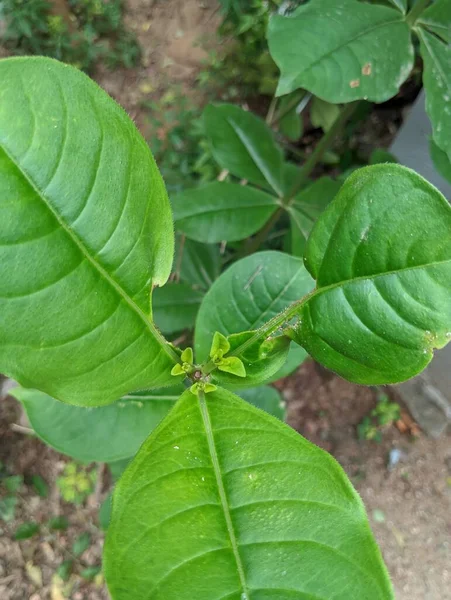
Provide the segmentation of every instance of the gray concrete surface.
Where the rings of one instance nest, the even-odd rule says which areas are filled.
[[[444,349],[437,352],[430,366],[419,376],[410,381],[396,387],[396,389],[408,406],[413,416],[425,432],[434,437],[441,435],[451,424],[451,344]],[[432,129],[425,110],[424,101],[424,92],[422,92],[410,111],[392,146],[391,150],[401,163],[415,170],[438,188],[451,201],[451,185],[439,175],[435,169],[429,154],[429,140]]]

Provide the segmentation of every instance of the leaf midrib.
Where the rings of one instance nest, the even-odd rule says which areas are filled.
[[[109,284],[139,317],[163,350],[173,362],[179,362],[176,355],[166,343],[164,339],[156,328],[141,309],[125,291],[95,259],[91,256],[83,242],[64,220],[60,216],[52,206],[43,193],[9,150],[5,146],[0,140],[0,148],[4,153],[7,158],[18,171],[27,183],[41,200],[63,230],[77,247],[81,253],[100,274],[105,281]]]
[[[244,568],[239,551],[238,544],[232,520],[230,508],[225,490],[214,438],[213,434],[213,430],[206,400],[204,392],[200,392],[198,396],[200,410],[205,431],[211,460],[216,480],[219,495],[225,519],[232,550],[235,560],[242,591],[245,596],[246,600],[250,600],[249,592],[245,577]]]

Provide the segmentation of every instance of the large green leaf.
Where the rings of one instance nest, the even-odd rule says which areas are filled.
[[[419,33],[421,45],[421,52],[424,63],[423,81],[426,93],[426,109],[433,126],[433,138],[437,145],[448,154],[451,154],[451,137],[449,133],[451,129],[451,46],[441,41],[434,35],[420,28]]]
[[[69,405],[58,401],[39,391],[20,388],[13,388],[10,393],[22,402],[31,425],[38,436],[46,443],[58,451],[85,462],[113,462],[134,456],[142,443],[168,412],[183,391],[183,384],[172,387],[131,394],[108,406],[87,408]]]
[[[198,188],[188,189],[175,196],[172,200],[176,228],[190,238],[199,242],[212,243],[242,240],[258,231],[278,208],[275,197],[257,189],[232,183],[220,182],[214,182]]]
[[[425,26],[432,32],[438,35],[447,43],[451,43],[451,0],[435,0],[420,16],[416,22]]]
[[[170,209],[163,183],[146,143],[124,111],[93,82],[76,69],[46,58],[16,58],[0,61],[0,270],[0,370],[30,388],[40,389],[58,398],[75,404],[98,405],[111,402],[131,390],[170,384],[170,368],[176,359],[150,320],[150,294],[153,285],[164,284],[172,265],[173,237]]]
[[[266,384],[274,382],[287,376],[291,374],[305,361],[308,356],[307,352],[300,346],[293,342],[292,342],[290,346],[286,361],[282,368],[273,375],[267,380],[265,382]]]
[[[338,192],[343,182],[333,180],[329,177],[322,177],[296,195],[287,209],[290,215],[292,228],[294,232],[292,239],[292,254],[299,256],[303,255],[305,244],[316,221]]]
[[[251,113],[231,104],[208,105],[204,112],[204,118],[206,133],[210,141],[214,157],[221,167],[228,170],[234,175],[264,187],[271,186],[278,195],[282,196],[282,168],[283,156],[281,150],[274,140],[273,133],[263,120]]]
[[[356,600],[392,600],[394,596],[378,549],[372,536],[361,500],[334,459],[273,417],[255,408],[229,392],[219,390],[199,399],[189,392],[185,393],[167,418],[148,439],[122,477],[115,490],[112,519],[107,535],[104,559],[106,577],[113,600]]]
[[[299,259],[277,251],[265,251],[254,254],[235,263],[217,279],[204,298],[196,320],[195,341],[196,360],[204,362],[208,357],[214,333],[217,331],[227,336],[233,334],[257,329],[293,302],[313,289],[314,282]]]
[[[394,164],[370,166],[357,171],[348,178],[338,195],[317,223],[309,240],[306,253],[306,265],[317,281],[317,290],[298,310],[300,321],[294,332],[294,338],[317,360],[351,381],[366,384],[396,383],[418,374],[432,359],[434,348],[440,348],[451,340],[451,208],[439,191],[411,170]]]
[[[184,239],[183,244],[180,239],[182,235],[179,235],[177,240],[175,256],[175,260],[180,262],[180,279],[185,282],[205,291],[210,288],[214,280],[220,275],[221,262],[220,251],[218,245],[200,243],[189,239]],[[178,268],[176,263],[175,268]]]
[[[389,0],[391,3],[405,14],[407,10],[407,1],[409,0]]]
[[[274,15],[270,21],[268,37],[270,51],[281,72],[278,90],[278,95],[284,95],[300,87],[305,88],[320,98],[332,103],[349,102],[360,99],[382,102],[397,94],[400,86],[407,78],[413,66],[414,54],[409,27],[398,10],[378,5],[372,5],[354,0],[312,0],[288,16]]]
[[[164,333],[171,334],[194,326],[195,321],[204,293],[201,291],[193,289],[190,285],[181,283],[182,284],[169,284],[162,288],[156,289],[153,294],[153,318],[156,324]]]

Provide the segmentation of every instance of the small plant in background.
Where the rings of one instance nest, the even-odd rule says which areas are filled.
[[[73,65],[86,71],[91,72],[98,61],[103,61],[110,68],[135,66],[140,58],[140,48],[135,36],[125,28],[123,21],[123,0],[70,0],[62,5],[66,8],[62,13],[56,11],[53,3],[46,0],[1,0],[0,5],[0,14],[4,22],[4,29],[0,41],[9,53],[17,55],[29,54],[49,56]]]
[[[56,483],[60,491],[62,497],[64,501],[73,503],[77,505],[81,504],[86,501],[89,496],[93,491],[96,480],[96,471],[88,468],[73,461],[65,465],[62,476],[57,478]]]
[[[362,440],[372,440],[377,442],[381,442],[383,437],[383,433],[401,417],[400,408],[398,403],[392,402],[386,394],[380,393],[375,407],[371,412],[369,416],[365,417],[357,427],[358,437]]]

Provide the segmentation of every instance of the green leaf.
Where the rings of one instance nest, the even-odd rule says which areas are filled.
[[[338,195],[317,223],[308,242],[305,263],[317,282],[316,292],[297,310],[300,321],[292,336],[318,361],[347,379],[362,384],[377,384],[401,382],[421,372],[433,357],[433,349],[443,347],[451,338],[451,208],[440,192],[413,171],[398,165],[389,164],[367,167],[355,172],[346,181]]]
[[[275,197],[253,188],[232,183],[214,182],[198,188],[188,189],[179,194],[172,199],[174,218],[176,228],[190,238],[200,242],[211,243],[242,240],[258,231],[278,208]]]
[[[44,479],[39,475],[33,475],[31,479],[34,487],[36,490],[39,496],[43,498],[47,498],[49,494],[49,489],[48,485]]]
[[[75,556],[80,556],[90,547],[91,543],[91,536],[88,532],[84,532],[77,537],[72,546],[72,551]]]
[[[287,358],[285,363],[282,368],[264,382],[268,384],[286,377],[292,373],[305,361],[308,356],[307,352],[300,346],[293,342],[292,342],[290,346]]]
[[[423,80],[426,93],[426,109],[433,126],[433,139],[440,149],[451,155],[451,137],[449,133],[451,126],[451,46],[442,42],[432,34],[419,27],[420,47],[424,63]]]
[[[217,331],[226,336],[233,334],[248,335],[244,332],[259,328],[291,303],[313,289],[313,281],[304,268],[301,260],[276,251],[266,251],[257,253],[236,262],[217,279],[205,296],[197,317],[195,333],[195,352],[197,361],[202,362],[208,359],[212,338]]]
[[[381,556],[372,536],[362,502],[339,465],[333,458],[304,439],[283,423],[227,391],[220,390],[198,398],[186,391],[169,416],[148,439],[115,489],[112,520],[107,535],[105,550],[105,574],[113,600],[147,600],[151,598],[169,600],[209,600],[223,598],[234,600],[318,598],[325,600],[393,600],[393,594]]]
[[[246,389],[238,392],[239,396],[251,404],[261,409],[282,421],[284,421],[286,414],[285,402],[283,400],[279,392],[275,388],[268,385],[263,386]]]
[[[19,525],[14,534],[14,540],[21,540],[28,539],[32,537],[38,533],[40,528],[39,524],[34,522],[26,522]]]
[[[215,279],[219,276],[221,268],[221,260],[219,246],[217,245],[199,243],[193,240],[185,239],[182,248],[180,241],[180,234],[177,238],[175,257],[176,261],[181,255],[180,280],[205,291],[209,289]]]
[[[413,66],[414,54],[409,27],[400,11],[387,7],[363,3],[353,0],[313,0],[307,4],[301,6],[289,16],[274,15],[270,20],[268,38],[271,55],[282,72],[277,93],[283,95],[301,87],[306,89],[325,101],[334,103],[349,102],[360,99],[368,99],[375,102],[382,102],[396,95],[401,84],[407,79]]]
[[[114,493],[110,492],[102,503],[99,510],[98,517],[100,527],[104,532],[108,529],[111,518],[112,508],[112,497]]]
[[[219,105],[208,105],[204,112],[205,130],[210,142],[214,158],[222,168],[226,169],[235,176],[265,187],[270,186],[280,197],[282,194],[282,167],[283,155],[279,146],[275,143],[273,133],[263,120],[251,113],[231,104],[221,104]]]
[[[451,161],[449,156],[444,151],[439,148],[432,138],[431,138],[429,142],[429,147],[432,160],[437,171],[444,179],[451,183]]]
[[[56,571],[57,575],[61,578],[61,580],[65,582],[69,580],[71,574],[73,569],[73,560],[69,559],[64,561],[58,566],[58,567]]]
[[[326,132],[330,129],[340,114],[340,107],[325,101],[320,98],[315,96],[313,99],[310,109],[310,116],[313,127],[321,128]]]
[[[442,38],[446,43],[451,43],[451,0],[435,0],[427,9],[422,12],[416,23],[427,27],[428,30]]]
[[[31,425],[37,434],[43,441],[57,450],[74,458],[86,462],[111,462],[133,456],[149,433],[167,413],[185,387],[180,384],[176,386],[144,392],[139,392],[125,396],[119,401],[108,406],[89,408],[72,406],[58,401],[39,391],[15,388],[9,392],[22,402]]]
[[[14,475],[4,479],[2,482],[7,491],[11,493],[15,493],[20,490],[23,484],[24,479],[22,475]]]
[[[222,360],[218,366],[219,371],[229,373],[235,375],[239,377],[246,377],[246,370],[244,365],[242,361],[236,357],[232,356],[227,358],[222,359]]]
[[[81,577],[88,580],[94,579],[100,572],[101,574],[101,566],[97,565],[98,566],[91,566],[84,569],[80,572]]]
[[[397,163],[399,162],[395,156],[391,153],[383,148],[377,148],[372,151],[369,160],[369,164],[372,165],[384,163]]]
[[[0,61],[0,80],[7,83],[0,89],[0,222],[0,370],[25,386],[38,388],[60,399],[80,405],[105,405],[131,390],[170,384],[170,368],[178,359],[149,319],[151,286],[164,284],[171,271],[173,238],[170,208],[161,177],[146,144],[127,115],[109,96],[77,69],[47,58],[13,58]]]
[[[51,518],[48,522],[48,527],[53,530],[65,530],[68,528],[69,524],[68,519],[64,516],[56,516],[58,517]]]
[[[409,0],[389,0],[390,2],[404,14],[406,13],[407,9],[407,1]]]
[[[171,334],[194,326],[197,313],[203,297],[204,293],[198,290],[194,290],[190,285],[181,283],[182,284],[169,284],[162,288],[157,288],[153,294],[153,318],[157,326],[166,334]]]
[[[220,354],[221,356],[227,353],[230,349],[230,344],[225,336],[219,332],[215,332],[213,338],[210,350],[209,356],[213,358],[214,357]]]
[[[289,213],[292,226],[292,254],[299,256],[303,256],[306,242],[316,221],[338,192],[343,182],[333,180],[329,177],[325,176],[317,180],[297,194],[287,209]]]
[[[297,112],[297,107],[295,104],[279,121],[279,131],[291,141],[296,141],[300,139],[303,133],[303,121],[301,116]],[[281,98],[279,111],[284,112],[288,105],[292,103],[293,99],[292,95],[288,95]]]

